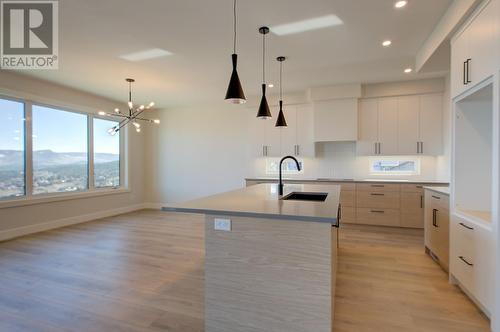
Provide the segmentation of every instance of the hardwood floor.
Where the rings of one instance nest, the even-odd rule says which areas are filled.
[[[0,331],[165,331],[190,332],[203,331],[203,283],[204,233],[203,216],[177,214],[146,210],[55,230],[0,243]],[[341,231],[335,309],[335,331],[488,331],[488,322],[468,299],[455,287],[448,284],[446,274],[424,254],[422,232],[387,228],[345,225]]]

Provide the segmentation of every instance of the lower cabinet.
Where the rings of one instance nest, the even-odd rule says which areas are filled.
[[[447,272],[449,269],[449,248],[450,238],[449,197],[446,195],[429,190],[425,190],[425,224],[424,228],[425,238],[425,244],[426,250]]]
[[[424,184],[429,187],[429,184],[421,183],[397,183],[361,181],[357,182],[331,182],[317,181],[322,184],[341,185],[340,205],[341,203],[342,222],[346,223],[376,225],[409,228],[424,228]],[[263,183],[276,183],[278,180],[266,179],[246,179],[247,186]],[[302,183],[298,179],[296,180],[285,180],[284,183]],[[310,183],[315,181],[306,181]]]
[[[494,297],[494,276],[495,274],[494,249],[493,233],[491,229],[491,225],[486,225],[457,214],[453,214],[451,218],[450,232],[450,270],[451,280],[457,283],[464,291],[483,311],[489,317],[493,309]]]

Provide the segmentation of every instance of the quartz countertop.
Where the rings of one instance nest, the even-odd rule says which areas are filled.
[[[442,194],[450,196],[450,191],[449,187],[435,186],[424,186],[423,188],[427,190],[429,190]]]
[[[253,186],[244,188],[191,201],[184,203],[163,207],[162,211],[168,211],[217,215],[228,215],[258,218],[281,219],[300,221],[325,222],[336,224],[340,193],[340,186],[335,185],[307,184],[284,184],[284,196],[292,192],[304,192],[327,193],[328,195],[325,201],[321,202],[309,201],[287,200],[280,200],[277,184],[260,184]]]
[[[283,180],[290,183],[319,183],[326,182],[324,183],[334,182],[361,183],[365,182],[370,183],[376,182],[377,183],[393,183],[422,184],[426,184],[437,185],[439,184],[446,185],[450,184],[447,182],[431,180],[417,180],[395,179],[360,179],[338,178],[321,178],[311,179],[289,178],[284,178]],[[278,182],[278,177],[257,177],[255,178],[247,178],[244,180],[253,181],[269,181]]]

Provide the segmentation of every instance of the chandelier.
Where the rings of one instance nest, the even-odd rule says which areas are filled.
[[[119,108],[115,108],[114,113],[110,113],[102,111],[98,112],[99,115],[104,116],[118,117],[122,119],[117,125],[109,129],[108,132],[110,135],[114,135],[118,132],[125,126],[130,123],[135,127],[137,133],[141,133],[141,126],[139,121],[151,122],[152,123],[159,124],[161,120],[155,119],[149,119],[141,117],[140,116],[143,112],[150,109],[155,105],[154,102],[150,102],[147,106],[141,105],[135,108],[132,99],[131,84],[136,81],[131,78],[127,78],[126,81],[129,85],[129,92],[128,109],[125,113],[121,112]]]

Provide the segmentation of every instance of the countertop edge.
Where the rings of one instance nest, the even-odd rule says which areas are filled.
[[[220,210],[201,209],[193,208],[171,207],[162,207],[160,210],[170,212],[190,213],[197,214],[214,215],[231,216],[244,217],[263,218],[272,219],[287,220],[309,222],[317,222],[324,223],[337,224],[337,218],[335,217],[331,218],[323,217],[306,216],[288,215],[282,215],[262,213]]]
[[[329,183],[329,182],[334,183],[382,183],[405,184],[418,184],[441,185],[449,185],[449,182],[434,181],[402,180],[403,181],[395,180],[390,180],[384,179],[379,180],[373,179],[373,180],[339,179],[291,179],[283,179],[284,182],[316,182],[320,183],[324,182]],[[278,182],[278,179],[270,178],[245,178],[245,181],[263,181]]]
[[[441,188],[440,187],[424,186],[423,189],[431,191],[445,195],[450,196],[449,188],[448,191],[444,190]]]

